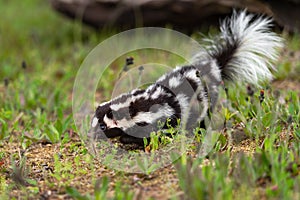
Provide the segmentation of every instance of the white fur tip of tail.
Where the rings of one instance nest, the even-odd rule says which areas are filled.
[[[237,49],[228,65],[229,66],[228,70],[233,70],[236,79],[240,79],[251,83],[258,84],[263,81],[272,79],[272,75],[271,70],[277,70],[273,67],[272,63],[278,59],[279,55],[279,50],[284,46],[283,39],[275,33],[270,30],[272,23],[272,18],[261,17],[255,18],[253,14],[246,14],[246,11],[236,12],[235,10],[232,17],[224,20],[221,26],[221,37],[226,41],[237,43]]]

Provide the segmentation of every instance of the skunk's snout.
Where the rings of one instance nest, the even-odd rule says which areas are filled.
[[[93,127],[89,130],[87,135],[90,140],[98,140],[107,138],[104,133],[99,126],[95,126],[97,127]]]

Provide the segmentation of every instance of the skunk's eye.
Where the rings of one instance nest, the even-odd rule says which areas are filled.
[[[107,127],[106,126],[104,123],[100,123],[100,129],[103,131],[105,131]]]

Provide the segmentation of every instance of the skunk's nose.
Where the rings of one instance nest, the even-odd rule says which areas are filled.
[[[104,133],[104,132],[100,126],[98,125],[95,127],[90,128],[90,129],[87,134],[88,139],[90,139],[92,141],[101,139],[105,139],[107,138]]]

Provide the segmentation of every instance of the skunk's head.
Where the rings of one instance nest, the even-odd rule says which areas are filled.
[[[104,136],[103,133],[105,134],[106,137],[111,138],[123,135],[123,130],[119,127],[116,119],[114,119],[113,112],[110,106],[111,106],[111,103],[109,102],[105,103],[104,103],[97,107],[94,118],[92,120],[92,127],[97,129],[96,130],[97,137],[101,138]]]

